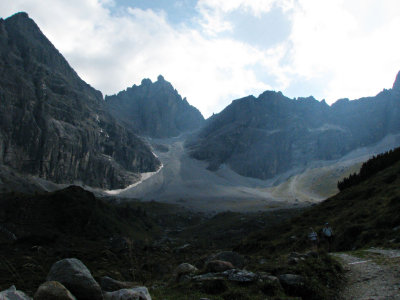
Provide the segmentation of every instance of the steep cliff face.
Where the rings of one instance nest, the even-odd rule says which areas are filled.
[[[256,98],[252,96],[233,101],[227,108],[207,121],[207,125],[200,131],[198,135],[187,141],[186,145],[192,157],[209,162],[209,168],[214,170],[224,163],[229,165],[233,170],[242,175],[256,178],[267,179],[296,168],[301,169],[306,167],[311,161],[338,159],[354,149],[376,143],[388,134],[395,133],[400,133],[400,98],[394,90],[385,90],[375,97],[364,98],[352,101],[343,99],[330,106],[311,97],[307,98],[290,99],[279,93],[267,91]]]
[[[114,118],[107,112],[101,93],[83,82],[63,57],[47,39],[26,13],[19,13],[0,21],[0,164],[7,165],[20,172],[37,176],[60,183],[69,183],[79,181],[90,186],[106,188],[122,188],[138,178],[137,172],[155,171],[160,164],[145,144],[130,131],[117,124]]]
[[[110,111],[114,117],[130,127],[140,134],[160,138],[177,136],[184,132],[200,128],[204,121],[204,118],[198,110],[187,102],[186,98],[182,99],[178,93],[169,82],[165,81],[161,74],[153,84],[150,79],[143,79],[140,86],[135,85],[113,96],[106,96],[105,100]]]
[[[400,93],[400,70],[397,75],[394,83],[393,86],[392,90],[394,91],[398,91],[396,92]]]

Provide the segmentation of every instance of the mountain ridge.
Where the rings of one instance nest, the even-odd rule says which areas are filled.
[[[221,164],[227,164],[236,172],[241,175],[263,179],[267,179],[296,167],[306,167],[308,163],[314,160],[332,160],[340,158],[352,150],[379,142],[386,135],[400,132],[400,98],[396,90],[384,90],[374,97],[367,97],[356,100],[340,99],[330,107],[323,101],[317,101],[313,97],[292,99],[285,96],[280,92],[266,91],[257,98],[250,96],[235,100],[222,111],[208,119],[205,126],[193,137],[186,142],[186,147],[192,157],[201,160],[207,161],[209,170],[217,170]]]

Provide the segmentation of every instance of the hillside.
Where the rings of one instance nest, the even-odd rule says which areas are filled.
[[[184,132],[199,129],[204,122],[204,118],[198,110],[189,104],[186,98],[182,98],[169,82],[160,75],[154,84],[150,79],[143,79],[140,86],[135,85],[114,95],[104,97],[108,108],[115,118],[132,129],[138,134],[157,138],[177,136]]]
[[[90,86],[82,80],[58,51],[43,34],[33,20],[25,13],[18,13],[4,20],[0,20],[0,167],[4,165],[23,175],[33,175],[59,183],[79,183],[102,188],[122,188],[138,180],[140,172],[156,171],[160,164],[151,151],[133,132],[123,127],[107,112],[101,93]]]
[[[324,101],[320,102],[311,97],[307,98],[289,99],[279,92],[268,91],[263,93],[257,98],[251,96],[235,100],[221,112],[210,118],[202,130],[196,135],[186,142],[186,146],[191,156],[196,159],[206,161],[210,170],[217,170],[221,165],[225,164],[240,175],[262,179],[269,179],[287,172],[301,173],[314,162],[336,160],[357,149],[375,144],[388,135],[400,133],[400,97],[396,81],[393,89],[383,91],[374,97],[368,97],[350,101],[346,99],[339,100],[330,107]]]
[[[312,252],[307,237],[310,225],[319,232],[325,222],[330,222],[335,234],[332,251],[356,250],[372,246],[381,246],[395,248],[400,246],[400,188],[400,162],[397,162],[356,185],[349,187],[333,197],[316,205],[293,209],[273,209],[251,213],[226,212],[215,215],[196,213],[175,205],[160,204],[153,201],[124,203],[119,198],[96,199],[93,194],[78,187],[73,187],[57,192],[32,195],[12,194],[2,195],[1,204],[4,208],[0,215],[1,226],[0,237],[2,263],[0,267],[3,284],[0,288],[7,288],[12,282],[24,290],[33,293],[54,261],[66,257],[76,257],[82,260],[92,271],[96,279],[107,276],[152,287],[150,291],[154,299],[198,299],[202,297],[211,297],[217,299],[264,299],[268,297],[300,296],[304,299],[335,299],[344,282],[343,271],[339,263],[326,253],[327,247],[324,241],[320,244],[318,254]],[[236,251],[243,261],[233,272],[252,278],[246,283],[240,282],[244,277],[221,277],[222,273],[211,273],[207,263],[218,253]],[[176,267],[183,262],[196,266],[199,270],[179,281],[174,280]],[[302,281],[301,285],[289,285],[285,280],[288,274]],[[15,246],[15,251],[8,250]]]
[[[335,233],[335,237],[332,249],[338,251],[358,249],[371,246],[400,247],[400,162],[398,161],[358,184],[348,187],[336,195],[318,204],[307,209],[300,215],[283,224],[255,234],[246,239],[238,248],[245,252],[252,253],[272,253],[278,251],[300,251],[307,247],[307,235],[311,226],[317,231],[321,230],[325,222],[329,222]]]

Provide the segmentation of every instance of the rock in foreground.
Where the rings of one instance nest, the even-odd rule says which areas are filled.
[[[57,281],[63,284],[74,295],[79,299],[86,300],[99,300],[103,299],[102,291],[98,283],[95,281],[90,272],[84,264],[79,260],[75,258],[67,258],[69,259],[64,259],[57,262],[52,266],[47,277],[47,281]]]

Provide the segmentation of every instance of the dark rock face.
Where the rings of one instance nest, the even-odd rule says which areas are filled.
[[[71,183],[77,181],[96,187],[109,188],[121,188],[137,180],[137,172],[155,171],[160,164],[145,144],[130,131],[117,124],[114,118],[107,112],[101,93],[84,82],[69,65],[63,57],[47,39],[33,21],[24,13],[19,13],[5,20],[0,19],[0,164],[7,165],[22,173],[34,175],[60,183]]]
[[[311,97],[307,98],[290,99],[278,92],[266,91],[257,98],[252,96],[236,100],[221,112],[209,119],[203,129],[193,138],[185,144],[193,158],[209,161],[209,169],[215,170],[222,164],[227,164],[235,171],[241,175],[263,179],[267,179],[295,168],[301,169],[306,167],[311,161],[337,159],[354,149],[376,143],[388,134],[400,132],[400,94],[393,90],[384,90],[375,97],[364,98],[352,101],[345,99],[340,100],[329,107],[324,101],[320,102]]]
[[[397,75],[392,89],[395,91],[400,92],[400,70]]]
[[[123,124],[127,124],[139,134],[158,138],[178,136],[182,132],[198,129],[204,123],[204,118],[198,110],[187,102],[186,98],[182,99],[173,86],[160,75],[157,81],[152,83],[150,79],[143,79],[140,86],[135,85],[128,89],[120,92],[116,95],[104,97],[108,108],[115,118],[121,121]]]

